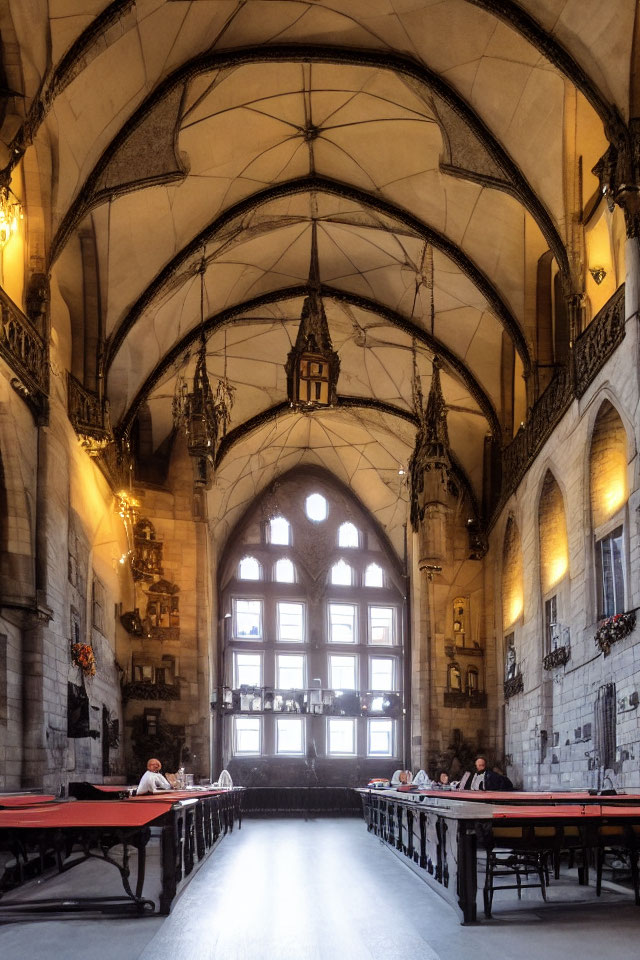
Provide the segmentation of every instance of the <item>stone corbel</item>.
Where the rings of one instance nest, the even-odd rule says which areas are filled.
[[[593,172],[599,179],[601,190],[611,212],[616,204],[621,208],[624,214],[627,237],[638,239],[640,235],[640,118],[634,118],[629,121],[629,125],[620,129],[604,155],[593,168]]]

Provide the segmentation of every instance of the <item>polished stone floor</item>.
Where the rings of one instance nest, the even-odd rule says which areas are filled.
[[[494,921],[462,928],[453,911],[382,844],[367,833],[363,821],[355,819],[275,820],[245,820],[242,830],[227,837],[184,890],[168,918],[91,920],[79,919],[45,920],[0,926],[0,956],[18,960],[148,960],[178,956],[190,960],[370,960],[443,960],[458,956],[484,960],[562,960],[574,954],[584,960],[637,956],[640,911],[625,894],[612,888],[603,891],[601,902],[575,903],[576,899],[593,899],[593,893],[570,881],[551,885],[551,903],[543,905],[537,890],[528,891],[528,900],[519,907],[508,893],[496,895]]]

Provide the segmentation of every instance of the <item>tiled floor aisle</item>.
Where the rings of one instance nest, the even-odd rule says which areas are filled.
[[[590,908],[540,904],[538,890],[531,893],[533,901],[525,912],[503,912],[503,919],[473,927],[461,927],[451,909],[374,838],[367,834],[362,820],[283,820],[245,821],[242,829],[227,837],[191,882],[166,920],[50,921],[0,927],[0,956],[18,960],[152,960],[169,957],[190,960],[408,960],[448,960],[452,957],[471,957],[478,960],[561,960],[574,955],[582,960],[637,957],[640,910],[631,903],[603,902]]]

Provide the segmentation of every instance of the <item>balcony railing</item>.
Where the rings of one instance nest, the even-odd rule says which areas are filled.
[[[134,681],[123,686],[122,691],[123,703],[131,700],[174,701],[180,699],[180,691],[179,684],[155,683],[148,681]]]
[[[245,686],[236,689],[222,688],[220,704],[224,713],[254,713],[297,714],[353,717],[364,716],[399,718],[402,712],[402,695],[396,692],[380,691],[361,692],[348,690],[308,689],[281,690],[272,688]],[[217,692],[212,707],[216,708],[219,702]]]
[[[617,347],[624,340],[625,330],[624,301],[624,285],[618,289],[575,342],[567,363],[557,369],[552,379],[531,409],[525,422],[502,452],[502,503],[514,492],[525,473],[574,399],[581,397]]]
[[[465,691],[459,690],[450,690],[444,692],[444,706],[448,708],[456,708],[461,709],[472,708],[481,709],[487,707],[487,696],[486,692],[474,690]]]
[[[49,387],[49,375],[48,352],[45,342],[31,322],[4,291],[0,287],[0,355],[15,374],[15,380],[11,384],[26,401],[39,419],[46,416]]]
[[[108,402],[100,400],[96,394],[86,389],[70,372],[67,377],[68,393],[68,416],[81,444],[91,456],[97,457],[113,438],[110,424]]]

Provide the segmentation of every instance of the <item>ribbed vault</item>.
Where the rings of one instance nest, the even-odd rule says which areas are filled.
[[[424,393],[429,390],[433,357],[439,355],[453,452],[474,496],[481,501],[488,448],[508,441],[533,399],[540,368],[553,363],[554,309],[560,314],[584,296],[585,251],[579,228],[586,208],[597,210],[601,190],[592,169],[612,139],[625,139],[631,81],[617,65],[630,62],[634,30],[633,4],[615,0],[591,18],[573,0],[483,0],[306,2],[115,0],[59,0],[44,13],[17,3],[0,16],[0,30],[20,54],[4,64],[7,87],[23,94],[9,103],[0,131],[6,171],[20,166],[54,185],[40,197],[42,227],[30,255],[50,275],[58,309],[53,322],[60,349],[93,351],[90,360],[74,358],[73,369],[94,371],[85,387],[104,391],[118,436],[129,436],[143,404],[155,450],[172,437],[172,401],[179,378],[193,376],[200,323],[200,270],[204,268],[204,324],[209,374],[214,380],[226,370],[237,397],[209,503],[216,524],[228,531],[252,497],[280,472],[306,462],[331,470],[358,493],[394,541],[407,515],[401,469],[407,465],[415,434],[412,388],[414,353]],[[284,364],[296,334],[309,276],[312,224],[317,231],[318,267],[331,338],[342,363],[336,407],[305,416],[287,409]],[[537,305],[538,263],[549,261],[546,316]]]

